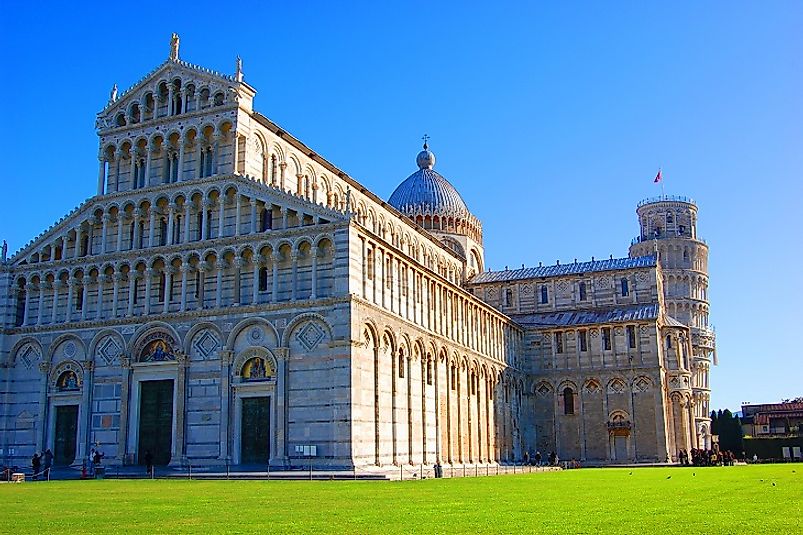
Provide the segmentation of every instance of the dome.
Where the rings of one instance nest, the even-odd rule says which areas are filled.
[[[435,156],[424,144],[424,150],[417,155],[416,160],[419,169],[400,184],[390,196],[388,203],[401,212],[412,217],[419,214],[425,214],[460,217],[470,216],[470,212],[459,193],[444,177],[434,170]]]

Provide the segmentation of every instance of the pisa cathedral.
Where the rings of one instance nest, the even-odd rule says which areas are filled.
[[[661,197],[638,204],[639,237],[632,241],[629,257],[501,271],[485,270],[482,227],[451,183],[435,170],[435,157],[426,144],[415,160],[417,169],[384,201],[252,107],[256,90],[245,82],[239,60],[234,75],[220,74],[180,59],[178,38],[174,35],[168,59],[124,93],[114,91],[98,117],[99,159],[97,193],[0,264],[0,430],[4,464],[27,465],[32,454],[50,448],[59,464],[79,463],[93,446],[103,450],[107,464],[142,465],[146,451],[162,466],[269,465],[280,469],[307,466],[388,470],[403,464],[483,465],[516,461],[540,451],[591,464],[663,462],[690,448],[711,446],[708,371],[714,355],[714,335],[708,324],[707,244],[697,237],[697,205],[687,198]]]

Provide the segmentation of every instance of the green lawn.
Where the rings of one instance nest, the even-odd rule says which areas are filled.
[[[473,478],[395,482],[265,481],[182,481],[168,480],[44,482],[0,485],[0,532],[56,534],[61,533],[327,533],[610,533],[655,535],[659,533],[706,534],[802,534],[803,465],[762,465],[743,467],[607,469],[585,469],[560,472]]]

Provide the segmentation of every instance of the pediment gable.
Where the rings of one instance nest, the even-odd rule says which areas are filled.
[[[118,94],[115,86],[104,109],[98,113],[96,127],[101,132],[136,124],[153,117],[154,105],[158,108],[165,107],[171,94],[186,94],[188,99],[200,98],[212,100],[221,94],[228,103],[237,101],[226,96],[232,93],[252,95],[256,92],[236,76],[221,73],[178,59],[168,59],[128,89]]]

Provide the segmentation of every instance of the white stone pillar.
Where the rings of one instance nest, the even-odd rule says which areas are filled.
[[[88,311],[88,307],[89,281],[87,275],[84,275],[80,282],[82,290],[81,299],[81,307],[80,320],[85,321],[87,317]]]
[[[144,187],[148,187],[149,185],[152,156],[152,149],[149,140],[145,148],[146,155],[145,156],[146,161],[145,162]]]
[[[317,267],[318,245],[313,245],[310,251],[311,257],[311,292],[310,299],[317,299]]]
[[[37,318],[36,325],[41,325],[43,321],[44,296],[46,284],[48,283],[40,281],[39,286],[39,292],[38,305]]]
[[[124,213],[118,212],[117,219],[116,217],[117,227],[116,246],[115,251],[118,252],[122,251],[123,229],[125,217]]]
[[[273,252],[271,256],[272,266],[272,276],[271,301],[274,303],[278,302],[278,269],[279,253]]]
[[[128,302],[126,315],[129,317],[133,316],[134,302],[135,298],[136,286],[136,281],[139,275],[139,272],[133,269],[128,272]]]
[[[96,321],[102,319],[102,314],[103,296],[105,283],[107,279],[106,275],[99,274],[97,278],[97,308],[95,316]]]
[[[25,286],[25,294],[24,311],[24,315],[22,325],[28,325],[29,323],[30,299],[30,295],[34,289],[33,283],[27,283]]]
[[[101,242],[101,254],[105,254],[108,250],[107,245],[107,241],[108,225],[111,219],[111,215],[108,213],[104,213],[102,216]]]
[[[257,201],[255,197],[250,199],[251,212],[250,221],[251,221],[250,226],[250,233],[252,234],[256,233],[257,223]]]
[[[65,321],[68,322],[72,321],[72,306],[74,295],[75,279],[69,278],[67,282],[68,288],[68,296],[66,306]]]
[[[204,200],[202,207],[202,218],[201,241],[205,240],[209,237],[207,235],[208,225],[209,208],[212,206],[211,205],[208,200]]]
[[[165,281],[163,291],[164,295],[163,304],[163,308],[162,312],[166,314],[169,312],[170,301],[171,297],[172,277],[174,270],[172,266],[165,266],[164,271],[165,277]]]
[[[130,164],[129,177],[131,181],[131,189],[135,189],[138,188],[138,184],[137,167],[136,163],[137,161],[137,156],[135,150],[132,148],[130,155]]]
[[[225,194],[221,193],[218,199],[218,206],[219,210],[218,219],[218,230],[217,237],[220,238],[224,237],[225,225],[225,205],[226,199]]]
[[[168,227],[167,231],[168,235],[165,243],[168,245],[173,245],[174,224],[175,212],[177,207],[174,203],[170,203],[168,209]]]
[[[284,206],[282,206],[280,210],[281,211],[282,221],[282,226],[283,230],[288,228],[288,223],[289,219],[288,215],[288,208]]]
[[[113,280],[113,287],[112,308],[110,318],[116,318],[118,309],[119,297],[120,282],[122,281],[122,273],[115,271],[112,276]]]
[[[99,168],[97,188],[97,195],[103,195],[104,191],[106,175],[106,169],[105,171],[106,161],[103,156],[99,156]]]
[[[235,208],[235,226],[234,235],[239,237],[241,226],[241,202],[240,195],[237,191],[234,196]]]
[[[64,234],[61,239],[62,243],[62,248],[61,259],[66,259],[67,257],[68,243],[68,234]]]
[[[193,203],[187,198],[184,205],[185,212],[184,225],[184,232],[183,243],[187,243],[190,242],[191,217],[192,207]]]
[[[221,368],[220,373],[221,396],[220,401],[220,424],[219,433],[220,454],[219,459],[222,461],[228,461],[229,457],[228,447],[229,443],[229,424],[230,382],[230,366],[233,355],[233,351],[224,350],[220,350],[219,355]]]
[[[233,293],[233,306],[240,306],[241,294],[241,273],[242,269],[243,261],[241,257],[236,257],[233,266],[234,270]]]
[[[149,248],[154,247],[155,243],[154,239],[155,231],[155,220],[158,213],[158,208],[155,206],[151,206],[148,212],[149,222],[149,229],[148,246]]]
[[[186,310],[187,296],[187,282],[188,274],[191,268],[190,264],[183,262],[180,269],[181,277],[181,290],[180,311],[183,312]]]
[[[133,236],[134,238],[132,243],[130,249],[139,248],[140,246],[141,238],[140,219],[142,212],[138,207],[134,212],[132,220],[132,225],[134,225],[134,229]]]
[[[185,156],[185,143],[183,138],[179,137],[179,148],[177,176],[177,182],[183,181],[183,177]]]
[[[61,280],[55,280],[53,283],[53,303],[51,313],[51,319],[50,323],[55,324],[57,320],[58,305],[59,301],[58,294],[59,294],[59,290],[63,284]]]
[[[225,268],[225,261],[221,260],[218,260],[215,265],[215,269],[217,270],[216,277],[216,283],[215,306],[216,308],[220,308],[222,305],[222,292],[223,276],[223,272]]]
[[[252,299],[250,304],[255,304],[258,302],[259,288],[259,275],[262,262],[261,261],[260,255],[255,254],[252,259],[253,269]]]
[[[149,268],[145,270],[145,285],[144,308],[144,315],[146,316],[150,314],[150,306],[151,296],[152,280],[155,273],[155,269]]]
[[[297,297],[298,275],[298,262],[299,254],[296,250],[291,255],[291,283],[290,300],[295,301]]]

